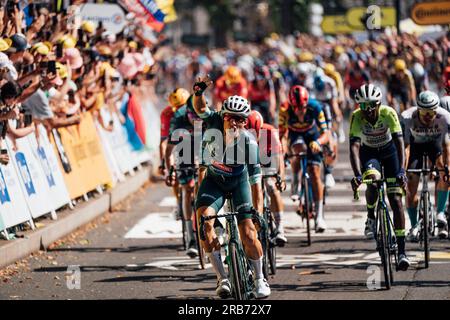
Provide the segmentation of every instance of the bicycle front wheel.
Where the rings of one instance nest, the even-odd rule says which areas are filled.
[[[420,206],[422,213],[423,224],[422,237],[423,241],[424,257],[424,263],[425,269],[429,267],[430,254],[429,235],[430,235],[429,230],[429,207],[430,203],[428,201],[428,196],[426,195],[422,195],[421,198],[421,206]]]
[[[378,224],[379,231],[377,235],[377,245],[379,252],[383,269],[385,284],[386,290],[391,288],[392,271],[390,259],[390,252],[387,227],[388,229],[388,223],[386,215],[388,214],[384,208],[380,208],[378,212]]]
[[[245,287],[244,283],[243,274],[244,270],[241,270],[240,265],[239,252],[235,243],[229,243],[229,254],[231,262],[229,268],[230,278],[232,286],[232,295],[235,300],[244,300],[245,296]]]
[[[310,200],[308,178],[305,176],[303,176],[302,181],[303,202],[303,212],[306,218],[307,234],[307,240],[308,246],[311,246],[311,239],[310,216],[312,205]]]

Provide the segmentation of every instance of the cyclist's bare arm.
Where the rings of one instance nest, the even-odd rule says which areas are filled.
[[[350,144],[350,158],[351,166],[355,176],[362,176],[361,169],[361,163],[359,155],[359,152],[361,145],[360,141],[352,141]]]
[[[174,159],[172,154],[173,150],[175,147],[175,145],[173,144],[168,143],[165,152],[165,160],[166,168],[171,168],[174,164]]]
[[[256,183],[252,185],[251,184],[251,189],[253,205],[257,212],[261,214],[263,213],[263,198],[262,187],[261,183]]]
[[[404,140],[402,136],[398,135],[399,136],[393,136],[393,140],[395,144],[397,149],[398,157],[401,169],[406,167],[406,164],[405,159],[406,161],[405,152],[405,145]]]

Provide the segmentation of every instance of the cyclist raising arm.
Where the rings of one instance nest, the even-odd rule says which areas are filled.
[[[261,214],[263,209],[263,202],[261,182],[261,170],[258,157],[259,150],[256,141],[245,128],[250,111],[250,106],[247,100],[239,96],[231,96],[224,101],[220,112],[212,111],[208,106],[204,97],[203,93],[213,82],[207,77],[199,80],[194,86],[194,109],[207,125],[207,129],[204,140],[204,149],[207,153],[203,158],[204,163],[207,167],[207,173],[200,186],[196,203],[197,215],[209,216],[217,214],[224,204],[226,194],[231,194],[233,205],[239,213],[238,219],[238,226],[245,252],[250,261],[255,273],[255,296],[259,298],[268,297],[271,289],[263,275],[262,266],[262,246],[257,236],[257,232],[252,220],[252,205]],[[218,280],[216,292],[220,297],[226,297],[230,295],[231,291],[230,283],[225,272],[220,254],[220,245],[214,230],[214,220],[210,220],[205,223],[206,240],[202,243],[216,273]],[[223,150],[221,154],[216,154]]]
[[[405,252],[405,221],[402,202],[402,193],[406,183],[404,143],[401,126],[395,110],[390,107],[381,105],[382,94],[380,89],[373,84],[363,85],[356,91],[355,98],[360,108],[352,113],[350,125],[350,153],[351,165],[355,176],[352,180],[352,189],[356,191],[364,179],[380,179],[383,165],[385,178],[397,178],[397,183],[387,183],[387,192],[390,204],[393,211],[395,232],[397,238],[399,258],[399,270],[407,270],[410,264]],[[366,198],[368,217],[366,224],[365,234],[369,239],[375,235],[375,211],[378,195],[375,185],[367,185]]]

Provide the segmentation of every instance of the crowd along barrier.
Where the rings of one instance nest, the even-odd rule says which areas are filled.
[[[112,186],[124,180],[127,174],[134,174],[134,170],[143,163],[157,158],[159,139],[159,120],[158,113],[151,102],[145,101],[140,107],[142,112],[134,112],[134,116],[139,116],[138,123],[145,123],[148,137],[142,147],[138,149],[129,140],[136,139],[137,133],[132,131],[133,119],[128,118],[128,126],[121,123],[118,115],[104,107],[100,111],[106,124],[113,120],[113,130],[110,132],[103,129],[90,113],[83,113],[80,124],[47,132],[43,125],[38,126],[37,132],[16,140],[6,139],[6,146],[11,159],[8,165],[0,165],[0,230],[5,238],[9,238],[7,229],[27,222],[34,229],[34,220],[49,213],[53,219],[57,218],[56,210],[67,205],[72,206],[72,200],[83,196],[101,186]]]

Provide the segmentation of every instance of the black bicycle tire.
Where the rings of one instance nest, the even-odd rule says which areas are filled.
[[[269,238],[266,230],[261,229],[259,233],[260,235],[260,241],[262,246],[263,252],[263,266],[262,264],[264,277],[267,279],[269,275],[269,250],[270,246],[269,242]],[[266,212],[264,215],[264,219],[266,219]]]
[[[235,300],[244,300],[245,292],[242,291],[246,289],[243,287],[243,282],[241,278],[241,274],[239,266],[239,262],[238,251],[235,243],[231,242],[229,245],[230,264],[229,269],[230,267],[229,273],[232,286],[232,295]]]
[[[178,196],[179,194],[178,209],[178,215],[181,217],[182,231],[183,249],[186,250],[188,249],[187,238],[186,222],[185,221],[183,207],[183,192],[181,186],[179,189]]]
[[[276,274],[276,250],[277,246],[272,242],[269,241],[269,265],[272,276]],[[268,219],[268,226],[270,238],[272,238],[275,233],[273,217],[271,212],[269,211],[270,213]]]
[[[430,253],[429,234],[428,225],[429,223],[428,218],[428,207],[429,209],[427,202],[428,202],[428,198],[429,197],[421,195],[424,197],[420,200],[422,200],[423,208],[423,234],[424,254],[424,267],[427,268],[429,267]]]
[[[309,187],[308,180],[306,176],[303,176],[302,181],[302,187],[304,198],[303,207],[304,205],[304,214],[306,215],[307,233],[307,240],[308,246],[311,246],[311,242],[310,213],[310,208],[311,206],[309,202],[310,202],[309,195]]]
[[[389,290],[391,287],[389,270],[390,266],[389,255],[389,251],[386,246],[387,238],[385,215],[386,211],[382,208],[380,208],[378,214],[379,222],[380,233],[377,237],[378,242],[378,250],[380,250],[380,254],[381,262],[383,267],[383,271],[386,289]]]
[[[200,267],[203,271],[206,267],[206,255],[202,245],[201,246],[200,233],[199,228],[198,219],[196,219],[196,230],[195,234],[197,242],[198,254],[199,261],[200,265]]]

